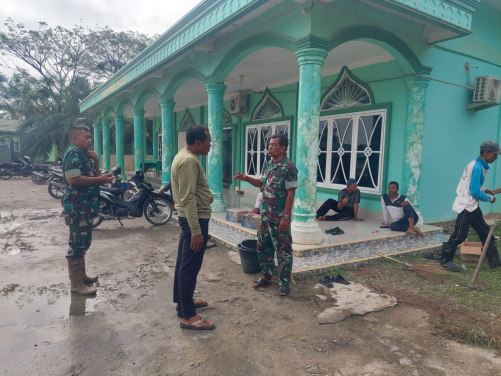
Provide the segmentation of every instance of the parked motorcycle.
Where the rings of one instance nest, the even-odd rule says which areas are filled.
[[[33,164],[28,156],[24,156],[23,158],[16,158],[16,162],[6,162],[0,163],[0,178],[4,180],[10,179],[14,176],[18,176],[29,177],[33,169]]]
[[[100,210],[94,221],[93,227],[96,228],[105,220],[117,220],[122,224],[121,219],[132,218],[139,218],[144,214],[147,221],[156,226],[163,225],[169,222],[172,217],[172,211],[173,203],[172,196],[165,194],[159,194],[155,192],[151,184],[145,180],[144,173],[138,170],[130,180],[134,183],[138,190],[128,201],[119,197],[124,192],[119,188],[100,188]]]
[[[49,169],[50,175],[48,182],[48,192],[52,197],[56,199],[60,199],[64,196],[65,188],[62,169]]]

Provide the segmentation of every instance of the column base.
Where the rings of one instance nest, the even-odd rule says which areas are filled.
[[[313,245],[321,244],[323,240],[323,234],[316,221],[308,222],[301,222],[293,221],[291,225],[291,230],[292,234],[293,242],[298,244]]]
[[[227,208],[225,201],[223,199],[215,198],[211,205],[212,211],[215,212],[226,212]]]

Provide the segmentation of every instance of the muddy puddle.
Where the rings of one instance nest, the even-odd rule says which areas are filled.
[[[87,297],[71,294],[67,291],[67,286],[53,286],[46,288],[30,289],[32,288],[22,289],[16,285],[11,285],[3,288],[0,293],[0,307],[2,314],[0,317],[0,327],[10,326],[14,325],[39,326],[46,325],[52,321],[77,316],[83,316],[93,314],[99,312],[98,305],[104,301],[104,297],[95,295]]]

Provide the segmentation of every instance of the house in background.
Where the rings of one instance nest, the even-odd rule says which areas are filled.
[[[272,133],[284,133],[291,139],[288,154],[298,167],[299,179],[292,226],[294,243],[315,244],[321,242],[321,232],[315,218],[315,209],[319,202],[336,195],[350,177],[357,179],[362,193],[361,207],[367,214],[380,212],[380,197],[389,181],[396,180],[429,223],[454,218],[451,208],[457,183],[465,164],[477,156],[481,141],[500,140],[501,14],[501,2],[494,0],[446,0],[420,1],[398,0],[207,0],[202,2],[109,80],[80,103],[81,112],[93,113],[95,143],[105,169],[110,167],[110,126],[115,124],[116,164],[124,167],[123,130],[124,118],[134,123],[134,169],[161,167],[163,183],[170,181],[170,165],[177,151],[184,146],[185,131],[193,124],[205,124],[212,133],[212,148],[204,163],[214,198],[213,211],[224,211],[223,186],[245,191],[252,189],[245,181],[236,186],[230,177],[237,171],[258,177],[267,155],[267,144]],[[501,186],[500,166],[494,165],[484,184],[490,188]],[[499,209],[499,204],[483,206],[486,212]]]
[[[25,132],[19,129],[21,124],[20,120],[4,119],[0,118],[0,162],[4,162],[13,161],[16,156],[18,156],[21,151],[21,146],[24,139]]]

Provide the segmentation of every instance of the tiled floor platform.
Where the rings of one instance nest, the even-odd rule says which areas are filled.
[[[332,268],[341,266],[352,267],[380,258],[377,254],[394,255],[409,253],[417,253],[425,250],[438,248],[446,238],[438,227],[425,225],[420,228],[425,235],[423,239],[415,234],[411,236],[379,227],[381,221],[369,218],[362,222],[349,221],[333,222],[318,222],[322,231],[338,226],[344,231],[344,235],[334,235],[324,234],[322,243],[318,245],[308,246],[293,243],[293,248],[295,255],[293,269],[294,276],[298,277],[308,274],[320,274]],[[213,213],[209,231],[217,243],[224,245],[234,250],[238,250],[238,246],[244,239],[256,239],[256,231],[242,227],[240,224],[226,221],[225,213]]]

